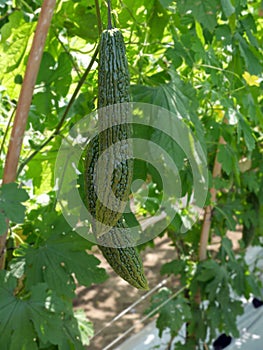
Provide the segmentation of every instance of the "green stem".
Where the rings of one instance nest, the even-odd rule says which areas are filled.
[[[52,134],[50,135],[48,139],[41,144],[25,161],[21,163],[18,169],[17,176],[20,174],[23,169],[29,162],[31,160],[50,142],[53,138],[59,134],[61,129],[68,114],[70,109],[72,106],[79,92],[81,87],[85,81],[97,57],[99,50],[99,46],[97,46],[92,58],[89,64],[80,80],[66,108],[60,121]]]
[[[112,29],[113,27],[112,28],[111,13],[111,2],[112,1],[108,0],[107,4],[108,2],[108,29]]]
[[[101,16],[100,8],[98,0],[95,0],[95,4],[97,16],[98,26],[99,36],[103,30],[103,28]]]
[[[15,107],[8,121],[8,124],[7,124],[5,132],[1,143],[0,150],[0,157],[3,151],[4,145],[7,137],[8,131],[10,128],[11,123],[13,119],[14,114],[15,114],[16,109]]]

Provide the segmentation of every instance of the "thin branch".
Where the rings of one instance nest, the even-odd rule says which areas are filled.
[[[56,38],[61,45],[63,49],[68,56],[79,78],[80,78],[81,74],[80,75],[80,71],[77,65],[69,51],[63,42],[59,37],[59,36],[54,28],[54,34]]]
[[[204,218],[201,233],[199,251],[199,260],[202,261],[206,259],[207,257],[207,248],[209,237],[210,230],[211,226],[211,220],[212,212],[214,205],[216,201],[217,190],[213,187],[210,189],[211,199],[211,204],[206,207],[205,210]],[[221,175],[221,171],[222,167],[221,163],[218,162],[218,149],[217,152],[214,163],[212,175],[213,179]],[[221,136],[220,135],[219,144],[220,145],[221,145],[226,143],[223,137]]]
[[[9,143],[7,155],[4,170],[3,183],[9,183],[16,180],[16,173],[22,145],[22,143],[27,122],[29,110],[36,80],[45,44],[47,33],[49,29],[54,9],[56,4],[56,0],[44,0],[41,10],[28,60],[24,79],[22,85],[13,126]],[[0,237],[0,269],[4,269],[5,259],[5,248],[7,233]]]
[[[50,142],[53,138],[59,134],[62,127],[70,109],[72,106],[79,92],[81,87],[85,81],[97,57],[99,50],[99,46],[97,46],[95,51],[89,64],[80,80],[66,108],[60,121],[54,131],[49,137],[46,141],[45,141],[32,153],[29,156],[19,167],[17,174],[17,176],[20,174],[23,169],[29,162],[31,160]]]
[[[75,52],[83,54],[88,54],[94,51],[94,47],[95,48],[97,44],[95,44],[93,48],[89,49],[88,49],[85,51],[84,51],[80,49],[78,49],[73,47],[72,49],[71,47],[71,52]]]
[[[7,124],[3,138],[1,143],[0,150],[0,157],[2,153],[3,152],[4,146],[8,133],[8,132],[10,128],[11,123],[16,110],[16,108],[14,108],[10,117]]]

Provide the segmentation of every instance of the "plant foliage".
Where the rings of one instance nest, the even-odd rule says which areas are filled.
[[[209,244],[216,236],[220,242],[219,250],[208,249],[208,260],[198,260],[198,249],[202,224],[202,217],[185,233],[179,233],[180,226],[189,216],[189,207],[177,215],[164,233],[169,236],[178,258],[162,266],[162,274],[176,275],[185,289],[184,294],[170,298],[175,292],[174,288],[164,289],[154,296],[148,312],[158,313],[157,325],[161,334],[167,327],[175,337],[183,324],[187,324],[185,343],[188,349],[201,347],[204,342],[210,344],[219,331],[238,337],[236,318],[243,310],[239,297],[249,298],[251,293],[260,297],[260,281],[252,275],[245,261],[245,249],[250,244],[262,244],[263,180],[262,145],[263,117],[262,73],[263,63],[263,29],[262,4],[257,0],[202,0],[146,0],[112,0],[113,23],[122,30],[125,40],[131,78],[133,101],[151,103],[180,114],[200,142],[207,155],[210,187],[217,190],[217,199],[213,209]],[[6,266],[0,274],[0,349],[84,349],[93,333],[92,326],[82,313],[73,311],[72,303],[77,284],[88,286],[102,282],[108,277],[90,250],[92,245],[73,231],[63,216],[55,197],[54,167],[57,153],[63,139],[68,137],[70,128],[78,121],[95,109],[97,101],[97,70],[94,64],[69,111],[65,111],[76,86],[93,56],[99,37],[99,21],[94,2],[83,0],[65,0],[57,2],[36,84],[23,145],[17,182],[2,186],[0,190],[0,234],[5,234],[9,219]],[[2,177],[10,130],[42,1],[0,1],[0,2],[0,177]],[[137,187],[134,196],[141,216],[153,216],[161,202],[162,185],[156,170],[147,162],[135,161],[134,178],[146,180],[146,187]],[[194,183],[184,153],[172,145],[164,135],[148,128],[135,131],[142,137],[157,143],[169,151],[178,168],[182,182],[182,195],[191,194]],[[232,243],[226,234],[238,228],[243,231],[238,255],[234,254]],[[105,1],[100,1],[101,19],[106,25],[107,11]],[[213,168],[216,160],[222,167],[220,176],[213,177]],[[209,195],[205,204],[211,204]],[[166,300],[170,301],[159,308]]]

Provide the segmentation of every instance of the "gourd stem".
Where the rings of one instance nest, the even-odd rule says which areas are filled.
[[[112,29],[112,25],[111,14],[111,2],[112,1],[108,0],[107,4],[108,2],[108,29]]]

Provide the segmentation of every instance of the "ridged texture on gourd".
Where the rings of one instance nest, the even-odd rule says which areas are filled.
[[[130,85],[128,66],[124,41],[121,33],[118,29],[114,28],[105,30],[102,32],[100,42],[100,52],[98,72],[98,86],[99,84],[98,107],[100,108],[118,103],[127,102],[131,101],[129,93]]]
[[[132,177],[133,166],[130,152],[132,148],[129,140],[131,133],[130,124],[126,123],[128,121],[130,110],[129,104],[126,103],[130,101],[129,91],[130,85],[128,66],[126,57],[124,40],[121,33],[117,28],[104,30],[101,35],[100,46],[100,51],[98,71],[98,93],[99,141],[99,155],[101,156],[105,150],[107,155],[103,160],[101,168],[102,170],[98,177],[98,187],[100,198],[96,204],[96,216],[97,222],[109,226],[115,225],[121,217],[129,196]],[[104,232],[105,226],[97,226],[97,236]]]
[[[129,90],[130,85],[127,61],[125,53],[125,47],[122,35],[118,29],[110,29],[103,31],[101,36],[99,65],[98,70],[99,90],[98,99],[99,135],[90,141],[86,150],[85,179],[87,202],[87,206],[94,219],[92,226],[99,248],[110,265],[117,274],[133,286],[139,289],[149,289],[139,253],[135,247],[121,247],[125,244],[129,244],[127,236],[123,234],[123,229],[127,228],[122,213],[128,199],[132,177],[132,164],[130,151],[131,145],[128,140],[131,134],[131,130],[128,121],[130,111],[128,102],[130,101]],[[104,151],[108,151],[108,156],[104,159],[96,174],[95,167],[99,159],[103,158]],[[100,230],[98,222],[111,227],[105,235]],[[97,196],[97,190],[102,199],[101,202]],[[107,176],[111,179],[107,184]]]
[[[139,289],[148,289],[147,281],[144,272],[141,258],[136,248],[132,247],[116,248],[109,246],[98,245],[105,258],[116,273],[130,284]],[[94,167],[98,159],[98,135],[88,143],[86,150],[85,177],[85,191],[87,198],[87,207],[91,215],[95,217],[97,196],[94,187]],[[118,230],[113,230],[117,228],[121,229],[126,227],[124,220],[121,218],[110,232],[107,233],[107,244],[109,244],[109,238],[114,246],[123,245],[122,237],[118,234]],[[104,244],[106,240],[102,237],[97,238],[98,243]],[[93,229],[96,229],[96,225],[93,223]]]

